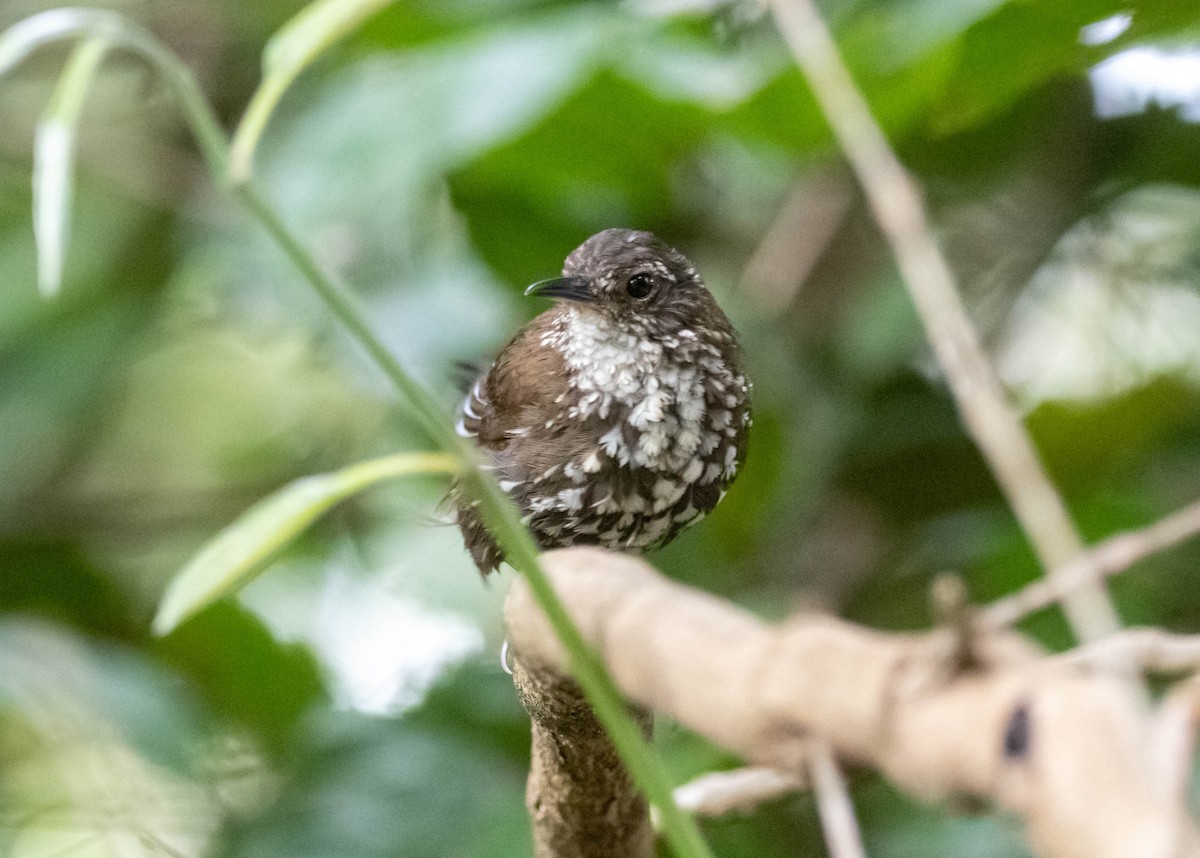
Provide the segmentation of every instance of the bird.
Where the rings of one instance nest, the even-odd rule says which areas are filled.
[[[566,257],[561,276],[532,284],[524,294],[554,300],[554,304],[520,329],[472,385],[460,407],[456,431],[479,447],[485,468],[492,470],[502,490],[514,501],[541,550],[577,545],[590,545],[638,554],[668,544],[684,529],[707,515],[721,500],[743,464],[751,424],[751,390],[737,333],[688,258],[649,232],[614,227],[591,236]],[[460,491],[452,496],[465,546],[484,577],[504,561],[504,553],[484,524],[477,502]]]

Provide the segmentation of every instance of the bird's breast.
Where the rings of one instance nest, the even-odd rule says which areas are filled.
[[[714,341],[689,328],[657,334],[635,325],[619,326],[600,314],[568,308],[542,336],[542,345],[560,352],[567,372],[561,419],[568,424],[591,427],[597,437],[595,454],[622,467],[660,471],[713,481],[719,476],[713,454],[739,456],[735,440],[744,429],[738,411],[746,406],[747,382],[725,359],[719,339]],[[726,468],[722,457],[719,471]]]

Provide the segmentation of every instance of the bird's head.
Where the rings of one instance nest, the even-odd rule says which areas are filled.
[[[542,281],[527,288],[526,294],[572,302],[620,323],[633,323],[651,328],[670,329],[688,326],[711,300],[693,265],[687,258],[649,232],[612,227],[592,236],[566,257],[562,277]]]

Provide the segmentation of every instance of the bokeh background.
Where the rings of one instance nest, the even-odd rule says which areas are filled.
[[[424,443],[385,384],[260,230],[208,176],[164,85],[137,59],[111,55],[86,106],[66,285],[56,301],[38,297],[30,209],[32,135],[67,53],[48,48],[0,83],[0,854],[7,856],[520,856],[530,849],[522,798],[528,726],[499,663],[499,607],[508,578],[481,583],[438,505],[446,487],[433,480],[382,486],[336,510],[247,589],[159,640],[147,628],[164,585],[201,543],[255,501],[293,478]],[[400,0],[322,58],[297,83],[270,124],[258,164],[266,193],[326,264],[354,286],[382,338],[452,409],[456,360],[485,361],[540,304],[519,297],[590,233],[614,225],[651,229],[692,256],[742,333],[756,387],[756,423],[747,469],[715,515],[651,558],[663,571],[775,618],[817,608],[889,630],[926,627],[930,578],[947,569],[963,575],[975,600],[990,600],[1038,576],[1033,555],[959,422],[890,258],[801,78],[755,3]],[[831,0],[822,4],[848,60],[899,153],[920,180],[977,324],[1080,527],[1090,539],[1147,523],[1200,495],[1200,12],[1194,0]],[[141,22],[186,60],[229,127],[256,87],[263,43],[303,5],[296,0],[116,0],[103,4]],[[1025,855],[1013,821],[915,805],[869,773],[856,775],[853,790],[871,856]],[[1112,587],[1124,621],[1200,632],[1200,546],[1188,545],[1142,563]],[[704,825],[718,855],[823,854],[813,802],[802,796]],[[658,723],[655,740],[677,780],[737,762],[671,723]],[[1071,644],[1060,614],[1046,611],[1024,625],[1051,648]],[[0,28],[52,5],[44,0],[3,0]]]

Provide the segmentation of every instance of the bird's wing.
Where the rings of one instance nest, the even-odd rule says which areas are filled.
[[[502,351],[490,369],[475,381],[463,402],[461,416],[457,426],[460,435],[473,438],[483,447],[496,451],[504,449],[512,438],[522,436],[536,424],[552,418],[563,406],[568,375],[561,355],[542,340],[547,328],[553,321],[553,309],[536,318],[516,335]]]
[[[457,434],[461,437],[470,438],[477,438],[482,424],[486,415],[490,412],[490,405],[486,390],[490,369],[476,378],[461,405],[459,419],[456,425]]]

